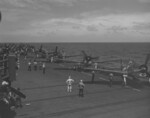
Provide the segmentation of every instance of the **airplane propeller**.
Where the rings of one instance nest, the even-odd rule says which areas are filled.
[[[82,50],[81,53],[82,51],[83,56],[83,60],[87,61],[88,63],[90,61],[99,59],[99,57],[95,57],[89,56],[85,53],[86,52]]]

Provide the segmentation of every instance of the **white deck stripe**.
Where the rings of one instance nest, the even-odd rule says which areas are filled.
[[[126,87],[131,89],[135,91],[141,92],[141,90],[128,86],[126,86]]]
[[[141,92],[141,90],[135,88],[131,89],[139,92]]]
[[[91,74],[83,72],[80,72],[89,76],[91,76]]]
[[[64,65],[62,64],[60,64],[58,65],[64,67]]]
[[[102,80],[109,81],[107,79],[100,77],[98,78]]]

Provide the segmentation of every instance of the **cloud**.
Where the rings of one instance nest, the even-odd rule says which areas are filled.
[[[91,33],[94,32],[98,34],[96,35],[100,35],[110,33],[111,30],[113,32],[111,33],[116,33],[120,32],[133,35],[134,34],[138,34],[137,30],[140,30],[140,32],[146,32],[150,31],[150,15],[149,13],[147,14],[132,14],[134,15],[128,14],[114,14],[103,16],[99,16],[91,17],[91,16],[80,19],[81,18],[55,18],[46,20],[36,21],[32,21],[30,25],[21,31],[21,30],[16,33],[16,35],[21,34],[26,34],[42,35],[58,34],[59,35],[85,35],[91,32]],[[30,30],[30,34],[29,32]]]
[[[0,0],[1,4],[9,5],[8,4],[13,6],[16,7],[21,7],[22,8],[32,6],[37,7],[44,7],[42,8],[46,7],[50,7],[47,5],[51,5],[51,4],[55,5],[59,5],[72,6],[74,2],[78,1],[76,0],[2,0],[1,2]],[[33,7],[29,7],[31,8]]]
[[[133,26],[134,29],[137,30],[150,30],[150,22],[147,23],[143,22],[135,22]]]
[[[36,28],[42,28],[57,29],[62,30],[67,28],[71,29],[74,28],[72,29],[77,29],[85,27],[86,24],[85,24],[83,20],[76,19],[72,18],[58,18],[60,19],[57,18],[55,19],[53,19],[42,21],[32,23],[31,26],[35,27]]]
[[[90,31],[95,31],[93,32],[98,31],[97,27],[93,25],[89,25],[88,27],[87,25],[87,30]]]
[[[24,3],[22,0],[4,0],[4,2],[8,3],[15,6],[16,7],[25,7],[27,5],[25,4]]]
[[[108,27],[108,31],[119,32],[123,32],[129,29],[126,28],[128,27],[117,26],[113,26],[109,28]]]
[[[150,10],[148,6],[150,1],[150,0],[0,0],[0,7],[2,11],[3,16],[0,29],[0,34],[12,36],[16,36],[24,37],[28,36],[35,37],[42,37],[57,36],[61,37],[66,36],[64,37],[83,36],[99,37],[103,36],[104,37],[108,35],[115,36],[119,35],[124,36],[128,35],[133,37],[137,36],[141,36],[145,37],[145,35],[150,38]]]
[[[51,2],[56,2],[62,5],[74,6],[73,5],[73,3],[77,1],[78,0],[47,0]]]
[[[135,22],[133,26],[133,30],[138,33],[142,35],[149,35],[150,37],[150,21],[149,23],[141,22],[139,23]]]
[[[79,26],[72,26],[72,28],[76,30],[80,30],[82,28]]]
[[[139,2],[144,3],[150,3],[150,0],[138,0]]]

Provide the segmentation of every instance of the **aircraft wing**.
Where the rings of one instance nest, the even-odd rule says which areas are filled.
[[[36,61],[39,62],[47,62],[49,61],[45,58],[46,59],[42,58],[37,58]]]
[[[59,62],[68,63],[83,63],[80,61],[71,60],[63,59],[54,59],[54,62],[58,62],[59,64]]]
[[[121,60],[119,59],[114,59],[112,60],[99,61],[94,61],[94,63],[104,63],[113,62],[117,62]]]
[[[96,71],[102,74],[108,74],[112,73],[117,76],[122,76],[123,74],[127,74],[127,72],[119,70],[112,70],[100,68],[99,69],[89,68],[85,68],[82,70],[89,71]]]
[[[83,56],[81,55],[66,55],[65,58],[75,57],[79,56]]]

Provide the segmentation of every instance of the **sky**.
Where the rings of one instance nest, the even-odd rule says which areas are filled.
[[[0,10],[2,14],[2,19],[0,23],[0,42],[150,42],[150,0],[0,0]]]

